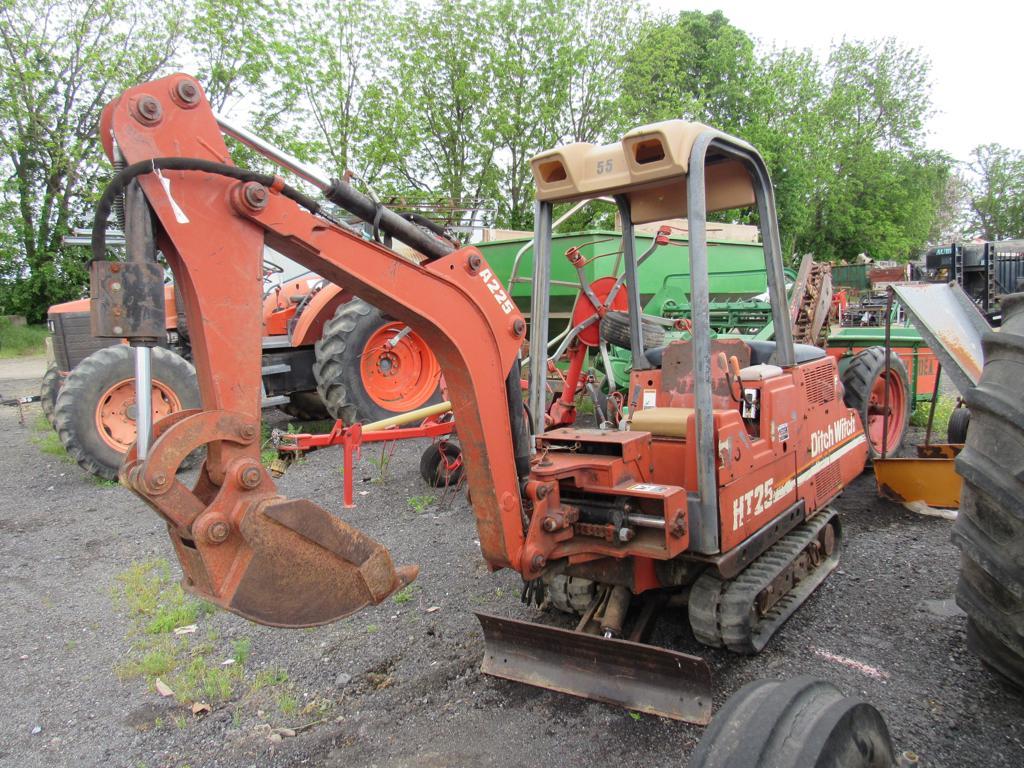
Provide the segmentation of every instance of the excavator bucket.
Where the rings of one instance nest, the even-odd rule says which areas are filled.
[[[609,638],[478,613],[486,645],[481,671],[497,677],[621,706],[629,709],[702,725],[710,722],[712,707],[711,670],[701,658],[640,643]]]
[[[176,538],[175,544],[185,572],[185,587],[190,591],[252,621],[278,627],[303,627],[319,625],[339,620],[371,604],[377,604],[412,581],[419,572],[415,565],[396,569],[386,547],[308,500],[274,499],[247,511],[239,527],[240,538],[219,545],[197,544]],[[231,559],[216,559],[221,551]]]

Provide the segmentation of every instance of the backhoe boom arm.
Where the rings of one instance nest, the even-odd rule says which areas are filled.
[[[181,412],[156,423],[149,456],[141,462],[130,452],[121,472],[122,481],[151,505],[166,521],[185,574],[185,586],[208,600],[260,623],[295,627],[329,622],[382,599],[415,577],[414,569],[394,569],[387,549],[310,501],[283,499],[260,462],[261,266],[265,244],[408,324],[429,344],[443,369],[466,458],[466,471],[484,557],[492,568],[522,567],[524,535],[514,418],[522,411],[518,389],[505,387],[511,372],[518,384],[518,355],[526,330],[522,317],[475,247],[463,248],[420,265],[312,213],[284,195],[280,179],[268,185],[209,172],[159,169],[137,177],[155,218],[156,242],[171,268],[185,305],[203,410]],[[231,159],[211,108],[192,77],[176,75],[129,89],[106,108],[100,127],[108,157],[118,153],[128,165],[161,158],[190,158],[230,165]],[[102,262],[93,275],[94,312],[121,289],[116,265]],[[192,450],[206,444],[209,453],[195,488],[188,488],[175,478],[178,465]],[[520,459],[524,435],[518,437]]]

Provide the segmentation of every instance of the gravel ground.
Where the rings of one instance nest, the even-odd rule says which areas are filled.
[[[471,513],[463,496],[415,512],[408,499],[430,494],[417,475],[419,444],[399,445],[386,484],[374,482],[376,452],[368,449],[360,465],[356,507],[343,515],[391,548],[396,563],[418,563],[423,569],[408,603],[388,602],[325,628],[274,631],[222,613],[201,617],[199,624],[226,658],[234,642],[248,637],[251,647],[242,690],[201,718],[153,692],[141,678],[122,679],[114,672],[132,648],[132,622],[112,595],[117,577],[135,561],[174,557],[159,519],[123,488],[100,487],[71,464],[39,450],[34,406],[21,426],[15,409],[1,409],[0,418],[7,439],[0,454],[0,491],[7,502],[0,513],[0,577],[4,586],[0,735],[0,766],[38,766],[458,766],[634,764],[648,766],[683,766],[702,729],[651,716],[635,719],[621,709],[483,676],[478,671],[483,644],[473,610],[554,623],[560,619],[518,604],[519,580],[510,572],[489,573],[480,557]],[[821,676],[879,706],[899,747],[919,752],[922,766],[1024,766],[1024,702],[965,650],[965,619],[952,602],[958,556],[949,540],[950,522],[919,516],[876,498],[873,477],[865,474],[837,502],[847,532],[842,566],[786,625],[762,655],[747,659],[699,648],[681,613],[662,617],[653,641],[686,652],[703,653],[714,667],[717,705],[746,681],[760,677]],[[279,485],[287,496],[309,496],[341,514],[340,456],[324,450],[290,469]],[[258,691],[246,686],[262,671],[275,667],[286,669],[288,681]],[[0,379],[4,395],[31,393],[34,379]],[[268,738],[271,727],[291,727],[299,732],[276,743]]]

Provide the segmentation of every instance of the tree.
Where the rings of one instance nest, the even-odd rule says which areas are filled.
[[[232,101],[242,101],[255,92],[259,92],[276,58],[284,53],[282,32],[290,22],[293,14],[289,5],[263,2],[259,0],[193,0],[186,36],[190,47],[191,57],[199,64],[195,74],[203,85],[212,107],[217,111],[224,111]]]
[[[988,240],[1024,237],[1024,153],[996,144],[985,144],[977,147],[972,151],[970,169],[975,178],[972,185],[970,205],[972,213],[971,224],[979,235]]]
[[[746,123],[750,110],[750,79],[755,73],[754,45],[748,34],[732,25],[721,11],[706,14],[699,11],[684,11],[673,19],[651,19],[641,23],[633,44],[625,56],[621,81],[621,101],[624,118],[635,124],[682,118],[710,123],[723,130],[735,133]]]
[[[106,102],[127,86],[150,78],[167,63],[179,34],[179,22],[140,0],[92,0],[84,4],[63,0],[43,0],[29,4],[0,0],[0,159],[3,199],[0,211],[0,301],[5,311],[22,313],[37,322],[51,303],[78,297],[86,279],[84,251],[63,246],[61,240],[74,224],[83,221],[90,203],[99,195],[101,174],[109,174],[109,166],[103,167],[97,131],[99,116]]]
[[[814,252],[821,259],[843,259],[865,251],[874,258],[905,260],[916,253],[926,244],[952,163],[945,155],[924,150],[924,124],[931,113],[929,63],[919,51],[904,48],[891,39],[867,44],[845,40],[834,46],[824,68],[824,96],[814,108],[820,117],[819,134],[814,144],[817,165],[814,186],[808,190],[812,216],[808,226],[797,238],[797,249]]]

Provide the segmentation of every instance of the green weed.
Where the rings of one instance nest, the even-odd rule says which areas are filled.
[[[936,408],[932,431],[942,433],[956,404],[956,398],[949,396],[940,395]],[[929,413],[931,406],[930,402],[921,402],[911,416],[910,423],[914,426],[923,428],[927,426]]]
[[[233,643],[233,658],[236,664],[243,665],[247,662],[251,651],[251,640],[248,638],[240,638]]]
[[[289,693],[283,693],[277,697],[277,707],[284,716],[289,717],[293,716],[298,710],[298,702],[296,698]]]
[[[415,590],[414,585],[409,584],[394,594],[392,598],[394,603],[399,604],[404,604],[410,602],[413,598],[413,594]]]
[[[42,453],[60,458],[62,460],[71,463],[74,461],[69,455],[63,445],[57,433],[51,430],[31,440],[39,449]]]
[[[365,631],[369,634],[373,634],[377,633],[380,629],[379,625],[373,624],[368,624]]]
[[[428,507],[436,502],[436,497],[432,495],[419,495],[408,498],[408,505],[413,512],[419,514],[425,511]]]
[[[250,686],[250,690],[254,692],[264,688],[276,686],[287,682],[288,678],[287,672],[281,668],[271,667],[257,672]]]

